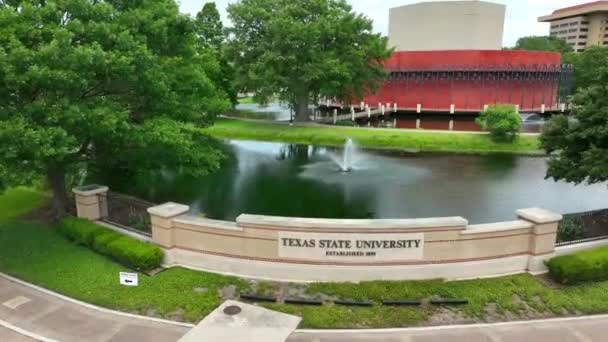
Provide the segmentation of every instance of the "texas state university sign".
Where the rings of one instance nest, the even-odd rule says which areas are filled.
[[[359,234],[337,233],[313,233],[291,232],[279,232],[278,255],[282,258],[318,261],[372,261],[419,260],[423,258],[424,242],[424,233],[408,234]]]

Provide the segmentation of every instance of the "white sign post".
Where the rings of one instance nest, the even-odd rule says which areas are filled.
[[[120,283],[121,285],[130,286],[138,286],[138,274],[136,273],[131,273],[121,272],[119,273]]]

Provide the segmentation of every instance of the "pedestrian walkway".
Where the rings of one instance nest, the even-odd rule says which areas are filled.
[[[480,325],[445,327],[437,327],[372,331],[367,332],[361,331],[296,331],[286,342],[408,342],[527,342],[599,342],[608,341],[608,316],[598,316],[596,317],[584,317],[573,319],[558,319],[542,321],[518,322]]]
[[[0,277],[0,321],[7,324],[0,324],[0,341],[4,342],[13,341],[33,341],[37,340],[8,329],[5,325],[10,325],[51,340],[66,342],[97,341],[101,342],[110,341],[116,342],[123,341],[175,342],[191,328],[185,326],[181,326],[111,313],[98,310],[80,305]]]

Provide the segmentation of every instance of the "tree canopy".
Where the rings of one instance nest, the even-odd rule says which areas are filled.
[[[573,86],[575,90],[586,88],[599,83],[602,75],[599,71],[608,67],[608,48],[600,46],[594,46],[585,49],[583,52],[577,53],[569,53],[564,55],[563,62],[568,64],[572,64],[575,70]]]
[[[54,206],[59,216],[65,212],[65,174],[77,166],[101,160],[111,162],[134,162],[149,166],[159,163],[173,162],[196,175],[217,168],[222,155],[210,145],[197,127],[213,122],[216,113],[227,108],[228,103],[209,75],[218,72],[219,66],[214,54],[200,48],[196,26],[191,18],[180,14],[174,0],[17,0],[0,2],[0,147],[0,185],[30,184],[34,179],[47,178],[54,194]]]
[[[372,21],[364,16],[353,12],[351,7],[343,0],[324,0],[304,1],[282,0],[243,0],[229,6],[228,11],[233,24],[228,42],[231,59],[234,63],[238,80],[243,89],[255,92],[258,101],[265,102],[272,96],[276,95],[296,108],[296,120],[307,121],[309,100],[323,96],[344,99],[361,97],[365,93],[375,90],[386,77],[382,63],[393,53],[387,46],[387,39],[372,32]]]
[[[219,60],[220,66],[218,72],[212,76],[219,86],[229,98],[234,107],[238,102],[238,87],[235,81],[235,70],[226,57],[226,52],[224,46],[226,38],[225,30],[215,3],[208,1],[197,15],[195,20],[198,36],[202,47],[215,52],[215,56]]]
[[[551,156],[549,162],[548,176],[556,180],[563,180],[576,183],[596,183],[608,181],[608,58],[605,54],[603,58],[595,61],[594,75],[589,75],[589,85],[578,90],[573,99],[573,108],[571,117],[560,115],[553,118],[545,127],[541,140],[542,146]],[[595,56],[595,53],[589,54]]]
[[[572,52],[573,50],[571,46],[563,39],[557,37],[551,36],[526,36],[518,39],[514,48],[516,50],[542,51],[546,51],[563,53]]]

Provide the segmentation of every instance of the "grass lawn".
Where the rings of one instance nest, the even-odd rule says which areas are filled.
[[[255,103],[254,98],[250,96],[251,97],[247,97],[239,98],[238,100],[239,104],[251,104]]]
[[[77,299],[108,308],[178,320],[197,322],[223,301],[219,291],[233,285],[239,291],[251,291],[261,294],[270,294],[281,289],[295,296],[381,301],[403,299],[429,299],[434,297],[470,299],[468,305],[451,308],[424,305],[419,308],[399,308],[376,305],[370,308],[351,308],[329,305],[319,307],[276,304],[263,304],[269,308],[303,316],[302,328],[373,328],[398,327],[427,324],[505,320],[509,319],[584,314],[608,313],[608,281],[556,289],[545,286],[541,281],[527,274],[491,279],[452,282],[434,281],[376,282],[302,285],[247,281],[236,278],[178,268],[169,269],[153,277],[140,275],[140,287],[125,287],[118,284],[118,273],[126,269],[107,258],[71,243],[49,226],[19,220],[16,216],[34,205],[27,205],[15,211],[15,198],[30,198],[20,203],[43,203],[45,196],[26,189],[17,189],[0,196],[0,211],[4,214],[0,224],[0,271]],[[10,214],[6,214],[5,208],[13,208]]]
[[[25,188],[14,188],[6,191],[5,193],[0,195],[0,223],[30,212],[30,211],[39,207],[46,201],[46,197],[41,193],[31,189]]]
[[[512,143],[497,143],[491,140],[488,135],[472,134],[441,133],[418,131],[389,130],[335,127],[293,126],[282,124],[224,119],[220,119],[211,127],[206,130],[211,135],[220,138],[272,141],[302,144],[312,144],[332,146],[342,146],[347,138],[353,138],[359,147],[390,150],[471,153],[499,153],[540,154],[538,138],[534,136],[522,136]]]

